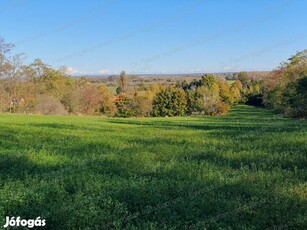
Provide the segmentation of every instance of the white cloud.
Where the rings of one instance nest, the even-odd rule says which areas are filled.
[[[103,74],[110,74],[113,72],[107,69],[102,69],[98,71],[98,73]]]
[[[79,70],[72,67],[66,67],[66,73],[70,75],[76,74],[81,72]]]

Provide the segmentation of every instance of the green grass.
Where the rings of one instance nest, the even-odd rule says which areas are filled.
[[[109,86],[107,87],[112,94],[116,94],[116,88],[118,87],[114,86]]]
[[[32,219],[38,216],[45,218],[49,229],[249,229],[307,229],[307,185],[306,159],[307,149],[307,121],[293,120],[274,115],[266,110],[245,106],[237,106],[225,117],[195,117],[120,119],[99,117],[0,115],[0,229],[4,224],[5,216],[19,216]]]
[[[234,80],[228,80],[226,81],[230,84],[228,85],[231,85],[236,81]]]

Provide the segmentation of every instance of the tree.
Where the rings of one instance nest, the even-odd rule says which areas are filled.
[[[307,99],[306,101],[307,95],[306,96],[307,86],[307,50],[304,50],[290,57],[287,61],[282,63],[277,70],[273,71],[270,77],[270,80],[266,82],[264,89],[264,102],[265,106],[271,108],[273,111],[284,114],[284,115],[294,117],[307,117],[307,105],[306,107]]]
[[[211,87],[212,89],[213,85],[217,83],[216,79],[215,78],[212,74],[205,74],[204,77],[203,75],[200,83],[200,86],[204,86],[210,89]]]
[[[100,105],[100,101],[101,99],[98,91],[96,87],[89,83],[82,87],[75,89],[72,94],[72,103],[71,108],[70,110],[77,114],[79,113],[84,114],[91,115],[99,113]]]
[[[202,86],[197,89],[198,91],[202,96],[202,105],[204,113],[208,115],[213,115],[215,110],[216,105],[220,102],[220,93],[218,84],[215,82],[214,81],[211,85],[211,87],[206,86]]]
[[[165,85],[153,83],[154,84],[140,84],[139,88],[142,92],[137,92],[133,95],[128,93],[128,78],[123,70],[117,80],[118,86],[116,91],[119,96],[115,98],[106,86],[102,84],[103,80],[98,81],[94,79],[82,78],[72,78],[67,75],[67,70],[63,67],[56,70],[39,59],[35,59],[33,63],[26,65],[23,64],[23,54],[11,55],[12,44],[7,43],[0,38],[0,111],[11,112],[54,114],[64,114],[69,113],[93,115],[97,115],[104,114],[110,116],[114,115],[123,117],[134,116],[180,116],[188,114],[200,113],[214,115],[222,114],[227,108],[227,104],[232,104],[232,93],[239,94],[240,85],[230,88],[227,82],[217,80],[212,74],[207,74],[196,80],[196,79],[189,83],[186,81],[176,83],[169,86],[170,82],[175,82],[175,79],[167,78]],[[291,88],[293,90],[287,94],[283,92],[282,96],[285,98],[299,97],[298,94],[303,90],[292,82]],[[249,86],[245,88],[251,91],[260,91],[253,82],[248,82]],[[139,80],[131,76],[132,81],[136,82]],[[151,82],[147,78],[144,82]],[[295,63],[301,62],[295,59]],[[239,98],[238,94],[235,98]]]
[[[135,101],[130,97],[122,95],[121,95],[116,99],[115,103],[117,108],[116,114],[114,114],[118,117],[129,117],[136,116],[137,105]]]
[[[186,94],[184,90],[176,88],[169,87],[169,88],[163,90],[157,94],[153,101],[153,108],[152,115],[155,116],[181,116],[186,114],[187,103]]]
[[[121,87],[117,87],[116,90],[116,94],[118,94],[118,95],[122,94],[122,88]]]
[[[101,85],[97,87],[97,89],[100,99],[99,105],[99,109],[100,113],[110,116],[114,116],[116,111],[116,107],[114,103],[114,97],[110,91],[108,90],[106,86]]]
[[[186,110],[187,115],[190,115],[194,113],[198,114],[203,112],[204,111],[203,106],[202,96],[200,92],[196,90],[188,90],[186,91],[187,99],[187,112]]]
[[[248,80],[248,76],[247,72],[239,72],[238,75],[238,80],[242,83],[243,87],[246,87],[247,85]]]
[[[307,49],[303,51],[298,51],[296,54],[291,56],[288,60],[288,61],[281,63],[281,64],[280,68],[284,69],[288,69],[288,71],[292,68],[296,68],[300,66],[305,65],[307,61]]]
[[[10,65],[9,57],[7,56],[11,51],[14,46],[14,45],[10,43],[6,43],[4,39],[1,36],[0,38],[0,77],[1,77],[5,76]]]
[[[231,93],[233,100],[233,104],[236,104],[240,102],[241,98],[241,93],[242,85],[240,81],[238,80],[236,80],[232,85],[230,90],[231,92]]]
[[[231,90],[230,86],[227,81],[223,80],[220,80],[218,83],[219,87],[219,91],[220,97],[222,101],[229,104],[230,105],[234,103],[234,98],[232,93]]]
[[[118,81],[118,88],[116,90],[117,94],[123,94],[127,92],[128,83],[128,79],[126,75],[125,71],[122,71],[120,74]]]
[[[41,77],[45,75],[48,75],[52,70],[49,65],[45,64],[41,59],[35,59],[33,63],[31,63],[28,67],[28,73],[27,73],[29,77]]]
[[[291,113],[290,115],[294,117],[302,117],[307,118],[307,75],[302,75],[299,80],[295,83],[294,88],[294,93],[295,91],[292,101],[292,106]]]

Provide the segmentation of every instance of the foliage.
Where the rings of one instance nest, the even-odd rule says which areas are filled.
[[[102,85],[97,87],[97,92],[99,95],[99,112],[108,116],[115,116],[116,106],[114,103],[114,97],[111,92],[110,92],[106,86],[105,86]]]
[[[300,52],[288,59],[288,61],[281,64],[279,68],[271,73],[270,79],[266,82],[265,87],[264,104],[269,108],[276,112],[281,113],[287,116],[302,118],[307,118],[307,93],[307,50]]]
[[[231,85],[231,89],[230,89],[233,101],[232,100],[233,104],[238,104],[241,100],[241,91],[243,87],[242,82],[241,84],[240,80],[235,80],[235,82]]]
[[[238,78],[237,76],[238,80],[242,83],[242,86],[246,88],[249,80],[248,77],[248,76],[247,72],[239,72],[238,74]]]
[[[40,114],[49,115],[65,115],[69,113],[65,110],[63,103],[62,105],[61,102],[50,96],[44,95],[43,95],[39,97],[38,102],[36,108],[36,112],[37,110]]]
[[[240,96],[235,94],[235,98],[233,93],[240,93],[240,91],[234,91],[226,81],[215,78],[212,74],[206,74],[199,80],[194,80],[189,84],[184,81],[180,84],[176,84],[185,91],[187,96],[187,104],[186,115],[196,114],[217,115],[223,115],[227,112],[231,105],[237,101]]]
[[[234,102],[234,97],[232,93],[234,92],[230,90],[232,89],[231,88],[227,81],[223,80],[220,80],[218,83],[219,88],[219,92],[221,100],[221,101],[226,103],[230,105],[232,105]]]
[[[202,113],[203,111],[203,105],[202,96],[199,90],[188,90],[186,91],[187,97],[187,112],[186,110],[187,115],[196,114]]]
[[[2,54],[2,69],[6,66],[2,73],[3,79],[0,80],[0,95],[1,111],[5,112],[32,113],[44,113],[42,109],[42,101],[49,101],[47,107],[51,104],[60,103],[68,113],[90,115],[97,115],[104,114],[110,116],[128,117],[133,116],[139,117],[150,116],[179,116],[197,114],[217,115],[224,114],[230,106],[237,103],[241,98],[241,93],[238,92],[238,87],[231,87],[226,81],[218,80],[213,74],[206,74],[198,80],[194,80],[189,83],[187,81],[166,87],[159,84],[155,84],[146,85],[143,81],[138,87],[140,90],[133,94],[132,89],[128,90],[128,78],[124,70],[118,77],[110,77],[110,80],[117,81],[116,96],[109,93],[105,85],[94,83],[91,79],[81,78],[72,78],[67,75],[67,68],[63,67],[55,70],[38,58],[28,65],[23,65],[21,55],[16,55],[11,59],[7,57],[13,47],[1,40]],[[135,76],[130,76],[131,81],[135,80]],[[60,109],[54,109],[61,114]],[[166,80],[171,82],[171,78]]]
[[[120,75],[118,79],[118,88],[116,89],[116,93],[118,94],[122,94],[127,92],[128,80],[127,76],[126,75],[125,71],[122,71],[120,74]]]
[[[182,116],[186,114],[187,104],[186,94],[184,90],[172,87],[163,90],[157,94],[153,101],[153,106],[152,115],[155,116]]]
[[[150,113],[152,109],[152,102],[149,97],[143,96],[139,96],[137,93],[133,96],[120,96],[117,98],[115,103],[117,108],[116,115],[118,117],[133,117],[131,116],[138,117],[143,117],[150,116]]]
[[[11,53],[14,46],[0,38],[0,112],[18,113],[47,114],[50,109],[52,114],[63,114],[67,112],[73,114],[118,116],[123,117],[172,116],[195,115],[199,114],[206,115],[225,115],[231,107],[240,103],[257,106],[264,106],[287,116],[302,118],[307,118],[306,95],[307,61],[307,50],[299,52],[280,65],[278,69],[272,71],[269,77],[260,77],[260,73],[250,73],[244,72],[227,74],[228,78],[235,79],[232,84],[212,74],[205,74],[200,79],[177,81],[173,84],[176,78],[165,78],[163,84],[153,83],[146,79],[141,79],[141,83],[130,85],[125,71],[121,72],[119,76],[112,76],[108,78],[112,83],[112,94],[106,85],[90,78],[73,78],[67,75],[67,68],[63,67],[55,69],[38,59],[27,65],[23,63],[24,55]],[[137,76],[129,76],[129,81],[135,82]]]
[[[137,104],[132,98],[125,96],[119,96],[116,100],[115,105],[116,103],[117,110],[115,115],[118,117],[129,117],[136,116]]]
[[[10,59],[8,56],[13,46],[0,39],[1,56],[0,87],[0,112],[7,112],[51,114],[55,114],[59,115],[69,113],[94,115],[92,114],[105,114],[113,117],[115,112],[114,97],[104,85],[91,84],[89,79],[81,78],[74,79],[68,76],[66,68],[53,69],[48,65],[44,63],[39,59],[34,60],[34,62],[27,65],[23,65],[21,55],[15,55]]]

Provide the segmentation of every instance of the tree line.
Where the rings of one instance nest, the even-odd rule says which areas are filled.
[[[0,38],[0,112],[39,114],[59,114],[100,115],[124,117],[163,116],[205,115],[225,115],[232,106],[241,103],[267,107],[276,112],[295,117],[306,117],[307,80],[306,73],[306,51],[299,52],[275,70],[271,72],[269,77],[262,79],[251,79],[246,72],[237,73],[237,79],[230,83],[224,79],[218,78],[211,74],[205,74],[199,79],[195,79],[190,82],[182,81],[165,85],[157,83],[148,84],[141,90],[129,89],[128,84],[129,79],[124,71],[116,77],[117,83],[116,94],[111,93],[105,84],[94,82],[88,78],[82,77],[75,78],[68,75],[65,67],[55,69],[38,59],[27,65],[23,64],[24,54],[12,54],[13,45]]]
[[[272,71],[268,79],[266,79],[263,91],[263,103],[266,107],[271,109],[276,112],[283,114],[287,116],[299,118],[307,118],[307,50],[297,52],[297,53],[281,64],[276,70]]]

